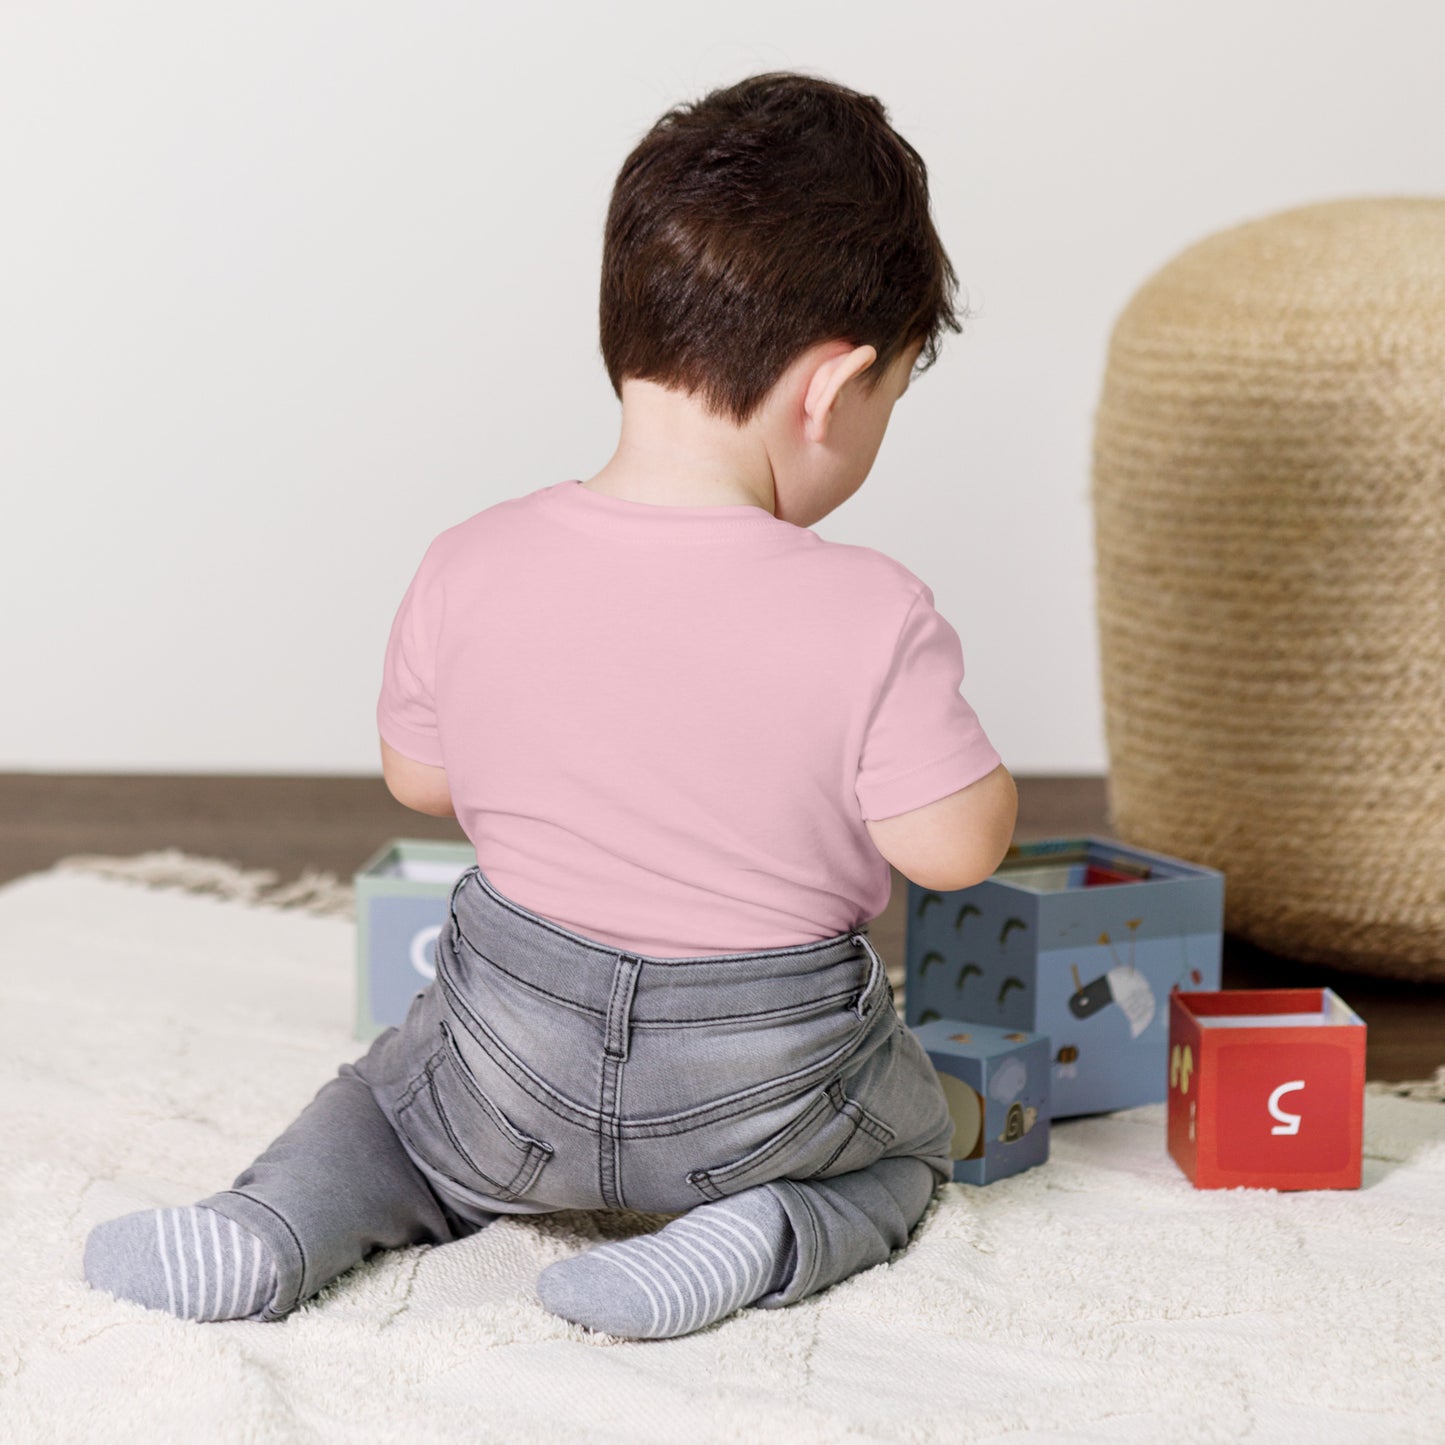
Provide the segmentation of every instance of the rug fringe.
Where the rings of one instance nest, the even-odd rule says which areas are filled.
[[[1371,1081],[1365,1085],[1366,1092],[1372,1094],[1389,1094],[1406,1098],[1445,1103],[1445,1065],[1440,1065],[1430,1079],[1396,1082]]]
[[[172,848],[125,856],[90,854],[68,854],[52,865],[57,870],[93,874],[154,887],[217,896],[249,906],[289,908],[322,916],[355,919],[354,884],[339,880],[334,873],[306,869],[298,879],[279,885],[275,869],[244,869],[226,860],[200,856]]]

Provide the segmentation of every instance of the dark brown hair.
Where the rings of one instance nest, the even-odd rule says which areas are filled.
[[[646,379],[700,396],[709,411],[745,424],[793,360],[818,342],[838,339],[875,346],[877,358],[861,377],[871,392],[900,354],[922,339],[918,372],[934,364],[943,329],[963,330],[951,302],[958,281],[930,218],[926,165],[913,147],[894,131],[879,100],[815,76],[770,71],[665,111],[630,154],[616,178],[606,219],[600,298],[600,351],[618,399],[626,376]]]

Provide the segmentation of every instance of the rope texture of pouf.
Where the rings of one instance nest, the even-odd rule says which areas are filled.
[[[1307,205],[1221,231],[1184,250],[1149,279],[1123,309],[1112,333],[1095,427],[1093,473],[1097,602],[1112,824],[1120,839],[1224,871],[1226,930],[1278,954],[1364,973],[1419,980],[1445,978],[1445,198],[1367,197]]]

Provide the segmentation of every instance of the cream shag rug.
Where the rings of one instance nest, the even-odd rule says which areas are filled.
[[[1445,1432],[1445,1070],[1417,1085],[1369,1085],[1360,1191],[1195,1191],[1166,1154],[1163,1104],[1058,1123],[1046,1165],[986,1188],[942,1187],[907,1246],[886,1262],[784,1311],[745,1311],[679,1340],[625,1341],[591,1334],[543,1311],[531,1289],[540,1268],[597,1241],[655,1228],[669,1216],[573,1212],[502,1219],[464,1242],[375,1254],[280,1324],[184,1322],[89,1289],[80,1273],[84,1238],[93,1223],[140,1208],[189,1203],[229,1183],[363,1044],[351,1038],[354,951],[350,887],[324,874],[278,889],[274,875],[168,852],[131,859],[75,858],[0,887],[0,1251],[0,1436],[7,1441],[496,1442],[858,1441],[1441,1442]]]

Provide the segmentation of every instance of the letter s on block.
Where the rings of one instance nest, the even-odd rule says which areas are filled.
[[[1303,1088],[1306,1081],[1299,1080],[1282,1084],[1273,1091],[1268,1102],[1269,1111],[1272,1117],[1282,1122],[1271,1128],[1272,1135],[1294,1135],[1298,1133],[1301,1115],[1289,1113],[1279,1107],[1279,1100],[1285,1093]]]

